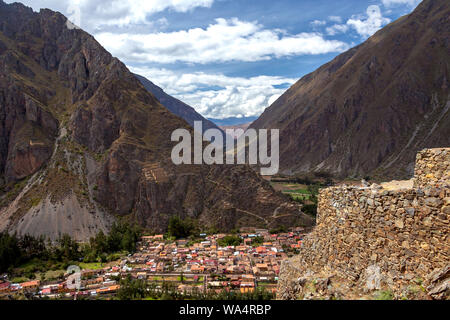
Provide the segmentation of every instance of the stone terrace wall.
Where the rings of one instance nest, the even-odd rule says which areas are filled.
[[[417,154],[414,181],[414,188],[422,188],[428,186],[436,186],[450,181],[450,149],[446,148],[441,148],[437,149],[426,149]]]
[[[305,298],[306,287],[312,284],[316,286],[308,291],[310,295],[319,294],[331,297],[356,298],[363,293],[381,289],[393,292],[396,297],[401,297],[412,283],[422,283],[423,278],[425,286],[431,272],[444,269],[450,262],[449,224],[450,216],[450,197],[449,178],[444,182],[441,178],[448,175],[448,164],[450,156],[450,149],[428,150],[421,152],[418,157],[418,169],[416,173],[417,184],[424,188],[389,191],[377,186],[369,188],[347,187],[333,187],[320,191],[319,206],[316,228],[303,242],[300,254],[292,259],[283,262],[278,289],[278,299],[290,299]],[[450,287],[448,280],[446,285]]]

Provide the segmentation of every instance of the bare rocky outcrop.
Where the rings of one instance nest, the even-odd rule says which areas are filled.
[[[83,206],[74,193],[61,201],[52,202],[50,198],[46,198],[40,203],[31,209],[21,218],[19,222],[12,227],[11,231],[16,232],[20,235],[27,235],[37,236],[44,235],[52,240],[57,240],[62,234],[70,234],[75,240],[84,241],[93,237],[100,231],[107,232],[114,220],[113,216],[104,212],[95,207]]]
[[[0,102],[2,106],[0,110],[0,148],[1,152],[0,159],[0,172],[4,172],[6,182],[22,179],[36,172],[51,156],[53,149],[53,145],[58,129],[58,121],[40,104],[25,93],[21,91],[20,87],[8,81],[5,83],[0,84]]]
[[[445,267],[441,269],[438,269],[431,273],[427,278],[429,285],[426,289],[431,296],[436,299],[450,299],[450,264]]]
[[[406,299],[449,298],[449,276],[450,194],[450,148],[424,150],[418,154],[414,188],[398,190],[368,187],[353,187],[341,186],[329,188],[320,192],[317,225],[313,232],[304,239],[298,256],[283,262],[281,270],[278,294],[278,298],[283,299],[335,298],[344,299],[376,298],[377,293],[384,292],[386,298]],[[434,177],[440,175],[447,178],[438,180]],[[327,279],[325,283],[317,279]]]

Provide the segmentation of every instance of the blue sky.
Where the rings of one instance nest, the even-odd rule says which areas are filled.
[[[410,12],[416,7],[420,0],[241,0],[24,0],[25,4],[37,9],[45,7],[62,12],[78,25],[95,36],[104,47],[124,62],[131,70],[148,78],[167,92],[189,104],[204,116],[210,118],[247,117],[258,116],[292,84],[306,74],[313,71],[342,52],[362,42],[385,25]]]

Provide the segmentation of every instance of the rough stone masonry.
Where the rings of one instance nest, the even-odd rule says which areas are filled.
[[[322,190],[319,197],[317,224],[315,230],[304,239],[299,255],[282,263],[278,292],[278,299],[367,299],[379,297],[397,299],[448,299],[450,290],[450,245],[449,241],[450,199],[450,148],[424,150],[418,154],[414,179],[414,187],[410,189],[387,190],[375,184],[370,187],[357,187],[339,186]]]

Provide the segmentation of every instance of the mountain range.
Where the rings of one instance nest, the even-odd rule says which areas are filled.
[[[227,118],[221,119],[210,118],[209,120],[213,122],[219,126],[237,126],[249,124],[259,118],[257,117],[231,117]]]
[[[283,225],[313,225],[313,219],[301,212],[301,206],[282,194],[275,192],[272,187],[248,166],[232,166],[174,165],[171,160],[171,151],[175,143],[170,140],[173,130],[184,128],[193,132],[188,123],[161,104],[172,102],[165,97],[158,101],[127,68],[121,61],[111,55],[90,35],[73,25],[62,14],[46,9],[36,12],[20,3],[6,4],[0,0],[0,229],[21,234],[44,235],[54,240],[62,234],[68,234],[79,240],[85,240],[102,230],[106,230],[118,217],[138,224],[157,233],[166,231],[170,217],[191,218],[204,228],[216,228],[224,232],[242,226],[269,227]],[[184,106],[185,111],[194,114],[188,107]]]

